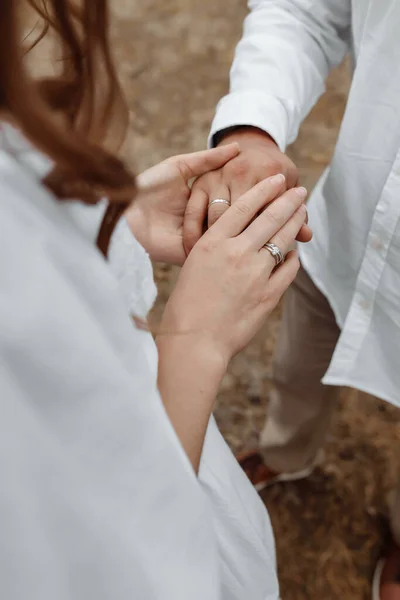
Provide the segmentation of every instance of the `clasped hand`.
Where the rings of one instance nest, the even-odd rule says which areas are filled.
[[[217,148],[184,155],[175,156],[166,160],[142,173],[137,179],[138,193],[125,215],[132,231],[136,238],[147,251],[154,262],[161,262],[182,266],[186,259],[187,254],[184,244],[184,223],[188,202],[191,195],[190,181],[204,174],[221,168],[240,152],[237,143]]]
[[[190,181],[195,178],[207,177],[220,172],[230,163],[234,164],[240,153],[238,143],[233,143],[210,150],[172,157],[147,170],[137,177],[138,193],[133,203],[126,212],[126,218],[135,237],[147,251],[153,261],[182,266],[194,244],[201,236],[204,230],[204,223],[207,212],[208,198],[204,199],[204,194],[199,193],[200,186],[196,185],[191,194]],[[298,238],[306,242],[311,236],[309,228],[303,227]],[[220,207],[216,204],[215,211]],[[214,215],[212,223],[216,220]]]
[[[189,179],[222,167],[240,153],[236,143],[203,152],[174,157],[147,171],[139,177],[139,194],[127,212],[127,219],[136,237],[148,251],[152,259],[183,266],[177,283],[166,306],[161,327],[167,337],[169,332],[186,334],[178,338],[189,348],[197,347],[204,356],[215,356],[215,363],[225,364],[249,342],[295,277],[299,264],[297,254],[289,252],[295,240],[306,225],[307,213],[305,206],[306,190],[296,187],[286,191],[287,181],[283,173],[264,179],[239,197],[200,238],[187,256],[184,245],[184,229],[185,215],[190,195]],[[287,260],[275,271],[275,259],[265,247],[268,242],[278,245]]]

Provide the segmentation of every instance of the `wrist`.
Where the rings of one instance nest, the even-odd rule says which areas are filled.
[[[191,370],[195,369],[201,376],[213,381],[218,388],[226,372],[229,362],[229,357],[221,351],[213,341],[201,333],[177,332],[161,331],[156,338],[156,343],[161,361],[165,355],[170,361],[174,356],[178,362],[180,370],[185,369],[187,364]]]
[[[233,142],[237,142],[240,143],[247,140],[256,141],[278,148],[278,146],[273,138],[268,133],[261,129],[253,126],[244,125],[240,125],[225,129],[215,134],[214,141],[216,146],[229,144]]]
[[[238,157],[235,161],[240,163],[241,157],[244,157],[244,164],[241,168],[251,172],[254,168],[259,170],[259,176],[263,177],[281,173],[285,174],[287,187],[291,188],[298,184],[299,177],[298,170],[292,161],[279,147],[270,135],[264,131],[255,127],[246,126],[242,126],[233,130],[224,130],[224,136],[219,143],[222,145],[235,142],[239,145],[240,153]]]

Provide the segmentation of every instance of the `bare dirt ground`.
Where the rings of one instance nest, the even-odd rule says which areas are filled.
[[[307,482],[275,486],[263,495],[275,528],[283,600],[365,600],[370,598],[370,584],[374,566],[387,536],[388,493],[394,485],[398,468],[397,451],[400,441],[400,413],[386,404],[352,391],[344,391],[336,423],[327,442],[327,456],[325,462]],[[245,1],[198,0],[112,0],[116,15],[115,34],[117,57],[132,113],[130,155],[134,157],[136,169],[142,169],[169,155],[203,148],[216,103],[227,91],[229,66],[246,11]],[[279,308],[248,349],[234,361],[225,379],[218,402],[217,417],[223,433],[234,451],[254,446],[267,408],[272,353],[279,328],[280,314]],[[310,190],[332,154],[348,88],[348,74],[345,66],[330,77],[327,93],[304,124],[298,140],[289,152],[301,169],[303,182]],[[155,269],[160,290],[157,311],[161,311],[176,276],[176,270],[161,266]]]

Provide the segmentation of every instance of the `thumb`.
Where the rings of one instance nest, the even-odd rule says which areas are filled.
[[[238,143],[223,145],[216,148],[183,155],[175,156],[174,161],[186,182],[192,178],[200,176],[208,172],[221,168],[228,162],[239,154],[240,150]]]

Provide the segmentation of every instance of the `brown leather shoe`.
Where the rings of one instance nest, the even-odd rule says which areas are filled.
[[[393,541],[386,555],[378,564],[375,572],[372,589],[372,596],[373,600],[400,600],[400,547]]]
[[[254,450],[237,455],[237,459],[240,465],[255,488],[259,491],[273,484],[279,476],[279,473],[271,469],[265,464],[262,456],[258,451]]]
[[[311,465],[300,471],[289,473],[278,472],[268,467],[265,463],[262,454],[258,451],[254,450],[237,455],[237,459],[240,465],[258,492],[276,483],[283,482],[296,481],[307,478],[313,471],[316,465],[323,461],[324,454],[322,450],[319,451],[315,460]]]

